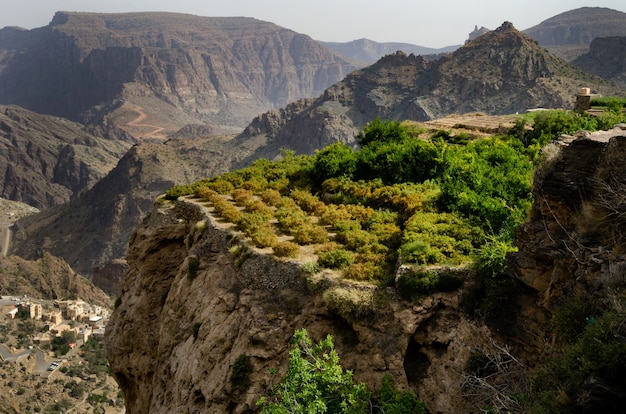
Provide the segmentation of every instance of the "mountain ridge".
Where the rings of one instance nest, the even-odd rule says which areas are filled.
[[[28,31],[9,28],[0,29],[0,103],[13,103],[35,111],[93,123],[107,120],[138,138],[143,136],[142,128],[133,127],[133,107],[140,107],[148,120],[143,122],[163,129],[162,139],[188,124],[208,123],[219,132],[239,131],[258,113],[274,107],[279,107],[299,98],[316,95],[351,71],[355,66],[306,36],[267,22],[249,18],[213,18],[171,13],[131,13],[107,14],[58,12],[48,26]]]

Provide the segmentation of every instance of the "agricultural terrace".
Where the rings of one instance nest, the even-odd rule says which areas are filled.
[[[485,277],[495,277],[503,271],[506,253],[514,250],[514,230],[526,217],[532,203],[532,180],[535,167],[540,162],[542,146],[564,134],[571,134],[580,129],[593,130],[624,121],[622,113],[609,113],[601,117],[581,116],[570,111],[546,111],[517,118],[505,133],[486,136],[462,130],[430,129],[424,124],[373,120],[355,137],[359,148],[353,148],[344,143],[335,143],[311,155],[297,155],[285,150],[280,161],[258,160],[249,167],[187,185],[171,187],[165,197],[173,200],[184,195],[195,195],[210,203],[216,215],[234,224],[259,248],[268,248],[279,257],[297,257],[305,250],[316,255],[319,268],[336,269],[344,278],[384,285],[393,284],[398,262],[423,270],[433,267],[472,267]],[[458,284],[440,280],[430,272],[418,272],[423,280],[415,281],[423,293],[447,287],[456,288]]]

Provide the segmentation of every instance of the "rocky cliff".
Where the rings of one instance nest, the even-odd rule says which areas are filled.
[[[600,37],[593,40],[590,46],[589,52],[576,58],[572,63],[591,73],[611,81],[617,86],[626,90],[626,36],[613,36],[611,37]]]
[[[622,287],[626,281],[624,277],[626,265],[623,213],[625,206],[622,200],[626,175],[623,164],[626,157],[626,131],[618,128],[604,133],[580,133],[579,137],[570,143],[559,141],[546,150],[553,153],[537,173],[534,193],[535,201],[531,215],[532,219],[519,228],[517,237],[521,250],[511,257],[511,268],[517,277],[539,293],[538,299],[547,307],[553,305],[561,296],[584,293],[601,297],[608,291]]]
[[[91,128],[57,117],[41,115],[13,105],[0,107],[0,197],[24,202],[40,209],[44,209],[67,202],[90,188],[113,168],[131,144],[119,139],[109,139],[110,135],[100,128]]]
[[[534,39],[540,44],[559,56],[571,61],[582,54],[587,53],[593,40],[599,37],[626,36],[626,13],[608,8],[600,7],[583,7],[559,14],[523,31]]]
[[[463,369],[473,347],[488,347],[490,333],[459,311],[459,293],[433,295],[420,304],[401,301],[393,290],[337,281],[331,273],[308,277],[298,261],[285,261],[249,248],[235,235],[208,216],[205,207],[186,200],[173,205],[157,205],[151,215],[136,229],[131,240],[128,261],[130,268],[123,281],[119,303],[107,328],[108,356],[113,372],[125,392],[128,413],[204,412],[254,412],[257,399],[266,392],[275,380],[267,373],[271,367],[285,373],[291,337],[295,329],[306,328],[316,341],[330,333],[334,336],[343,365],[353,370],[357,379],[377,389],[386,373],[391,374],[399,388],[416,390],[434,412],[449,412],[449,407],[468,407],[459,391],[464,380]],[[250,356],[254,367],[249,390],[236,390],[230,384],[233,363],[242,353]],[[360,314],[329,303],[328,292],[364,297],[369,303],[380,302],[371,313]],[[197,273],[191,274],[189,268],[192,261],[200,262]]]
[[[45,251],[61,257],[71,265],[74,270],[85,275],[91,275],[97,269],[96,283],[110,293],[117,293],[118,286],[111,281],[119,278],[119,263],[108,266],[109,262],[125,258],[131,231],[151,209],[155,198],[173,185],[189,183],[227,171],[230,166],[256,149],[254,140],[238,143],[234,149],[231,136],[210,136],[212,137],[172,139],[163,144],[145,142],[135,145],[123,156],[112,170],[90,189],[68,203],[45,210],[38,214],[16,221],[10,253],[29,259],[38,259]]]
[[[105,119],[123,128],[136,137],[160,139],[188,124],[210,124],[217,130],[240,130],[258,113],[287,104],[300,98],[318,95],[328,86],[342,79],[354,66],[308,37],[263,21],[240,17],[206,17],[169,13],[142,13],[98,14],[58,12],[48,26],[28,31],[14,28],[0,29],[0,103],[18,104],[34,111],[61,116],[71,119],[98,123]]]
[[[343,366],[354,371],[355,378],[376,389],[385,373],[390,374],[400,389],[411,389],[428,404],[429,412],[477,412],[485,403],[486,388],[469,380],[468,363],[473,351],[505,358],[523,372],[517,379],[506,384],[507,389],[524,383],[528,370],[553,351],[547,332],[549,316],[556,301],[575,292],[606,299],[609,290],[623,287],[626,262],[623,214],[624,159],[626,155],[626,132],[620,129],[587,137],[565,137],[548,148],[545,163],[537,174],[535,190],[536,199],[530,220],[520,228],[518,238],[519,252],[510,257],[511,275],[520,285],[504,299],[516,311],[494,324],[471,319],[461,309],[462,298],[471,290],[471,274],[466,274],[466,286],[458,292],[434,294],[412,303],[399,298],[394,288],[381,288],[337,280],[332,273],[307,274],[299,260],[282,260],[247,246],[240,236],[211,217],[208,207],[188,198],[173,204],[159,203],[133,234],[128,257],[129,271],[125,275],[119,300],[107,330],[108,355],[113,372],[124,391],[128,413],[203,412],[254,413],[256,400],[277,381],[267,372],[271,368],[285,373],[291,336],[295,329],[306,328],[316,340],[333,333]],[[244,390],[231,386],[230,378],[235,360],[244,353],[252,359],[251,387]],[[581,409],[593,409],[593,402],[586,401]]]

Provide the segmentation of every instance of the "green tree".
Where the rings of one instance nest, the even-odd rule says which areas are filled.
[[[410,137],[407,128],[399,122],[386,120],[382,122],[379,116],[373,121],[369,122],[364,128],[356,137],[358,143],[362,148],[373,142],[402,142]]]
[[[294,347],[290,352],[289,367],[285,376],[276,386],[269,398],[263,397],[256,403],[263,414],[304,413],[314,414],[319,413],[362,413],[367,412],[371,394],[364,383],[354,383],[351,371],[343,369],[339,363],[339,358],[330,335],[325,339],[314,345],[305,329],[294,332]]]

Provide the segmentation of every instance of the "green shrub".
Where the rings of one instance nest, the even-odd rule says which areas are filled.
[[[260,194],[261,201],[262,200],[266,203],[271,206],[276,206],[279,202],[281,198],[281,194],[277,189],[269,188],[265,190]]]
[[[328,235],[325,229],[319,226],[306,222],[290,229],[290,232],[293,237],[295,242],[301,245],[314,244],[324,243],[328,241]]]
[[[305,275],[313,275],[319,272],[321,269],[318,263],[314,262],[306,262],[301,264],[300,269]]]
[[[236,188],[238,189],[233,189],[230,193],[232,197],[236,204],[243,207],[248,201],[248,200],[252,199],[253,195],[252,191],[242,188]]]
[[[238,356],[233,365],[230,379],[230,383],[232,387],[244,391],[248,389],[251,383],[250,380],[250,375],[253,371],[253,365],[250,357],[246,354],[242,354]]]
[[[261,229],[257,229],[249,234],[253,244],[257,247],[262,248],[272,247],[276,246],[278,242],[278,238],[271,228],[263,228]]]
[[[408,300],[413,300],[432,293],[442,291],[452,291],[456,290],[462,286],[464,281],[450,272],[444,272],[438,273],[434,271],[423,271],[414,273],[406,273],[398,278],[397,285],[398,291],[402,297]]]
[[[353,150],[343,142],[334,143],[317,152],[314,161],[311,175],[317,185],[321,185],[326,180],[335,177],[347,177],[351,178],[356,169],[357,158]]]
[[[270,207],[261,200],[255,199],[250,199],[245,202],[245,208],[248,212],[260,214],[268,220],[272,219],[274,216],[274,212],[271,207]]]
[[[292,242],[286,241],[276,243],[273,247],[274,254],[279,257],[290,257],[292,258],[297,257],[300,249],[298,244]]]
[[[376,279],[377,269],[375,264],[371,262],[361,262],[357,263],[353,263],[348,265],[343,269],[342,276],[346,279],[361,281],[373,281]]]
[[[354,253],[343,249],[338,249],[326,252],[320,254],[318,258],[318,264],[323,267],[333,269],[341,269],[352,264],[354,261]]]
[[[374,143],[403,142],[410,138],[406,126],[396,121],[388,121],[390,120],[381,121],[380,117],[377,117],[376,119],[370,122],[364,127],[363,131],[359,132],[356,137],[357,143],[362,147]]]
[[[219,179],[212,182],[208,183],[208,188],[213,190],[220,194],[228,194],[233,191],[234,187],[232,183],[223,179]]]
[[[389,414],[422,414],[427,412],[427,408],[426,404],[418,400],[411,390],[402,392],[397,390],[393,387],[391,375],[387,374],[383,378],[382,385],[378,393],[378,397],[376,400],[376,406],[380,407],[382,413]]]
[[[200,266],[200,262],[197,258],[193,257],[190,257],[188,261],[187,276],[190,280],[194,280],[197,275],[198,270]]]
[[[504,272],[506,265],[506,258],[508,253],[517,251],[517,247],[513,245],[512,241],[505,238],[502,237],[498,238],[493,238],[487,242],[479,249],[476,260],[476,266],[479,274],[484,277],[488,277],[492,278],[500,275]]]
[[[377,308],[374,291],[370,289],[352,289],[340,287],[332,287],[324,292],[324,298],[335,312],[346,320],[366,318],[371,316],[375,313]]]
[[[294,345],[289,355],[288,371],[278,384],[272,388],[270,395],[258,399],[257,406],[262,414],[295,413],[337,413],[352,414],[368,412],[371,393],[363,383],[354,383],[351,372],[343,369],[339,363],[339,357],[334,348],[334,344],[330,335],[323,340],[316,344],[310,339],[306,330],[299,330],[294,333]]]

